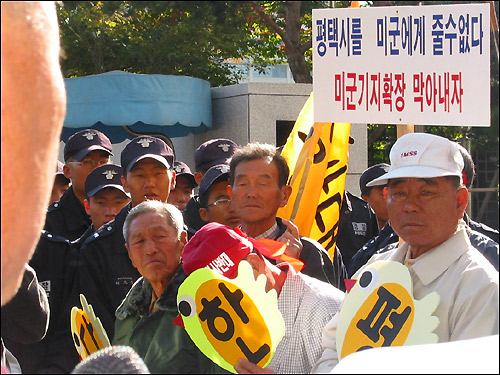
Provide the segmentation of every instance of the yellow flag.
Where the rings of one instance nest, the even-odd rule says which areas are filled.
[[[298,226],[300,234],[318,241],[328,252],[332,260],[334,255],[339,216],[345,187],[345,180],[347,172],[347,160],[350,123],[313,123],[313,94],[308,100],[303,108],[282,152],[289,165],[292,175],[289,183],[292,187],[292,193],[286,206],[278,210],[278,216],[292,221]],[[308,134],[304,140],[301,134]]]

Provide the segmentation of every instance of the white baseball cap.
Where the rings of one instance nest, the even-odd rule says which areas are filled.
[[[389,172],[368,183],[367,186],[377,186],[383,184],[387,184],[389,179],[400,178],[433,178],[445,176],[458,176],[462,182],[462,172],[464,165],[463,159],[458,149],[452,142],[445,138],[431,134],[421,133],[409,133],[399,138],[393,146],[390,152],[390,167]]]

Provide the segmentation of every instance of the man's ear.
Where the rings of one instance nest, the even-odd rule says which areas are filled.
[[[386,187],[388,186],[384,187],[383,192],[384,199],[387,203],[388,195],[388,187]]]
[[[195,180],[198,185],[199,186],[203,177],[204,174],[202,172],[198,171],[199,172],[195,172],[194,176]]]
[[[182,231],[181,234],[180,240],[184,246],[188,241],[188,235],[186,231]]]
[[[230,198],[231,200],[232,198],[232,189],[231,184],[228,184],[227,187],[227,192]]]
[[[88,199],[85,199],[83,203],[84,205],[85,210],[88,216],[89,215],[90,217],[90,207]]]
[[[121,180],[124,190],[128,193],[130,193],[130,191],[126,180],[124,176],[123,177],[122,175]],[[126,171],[125,173],[127,173]]]
[[[171,176],[170,191],[174,189],[175,189],[176,183],[176,172],[172,170],[171,171]]]
[[[201,219],[206,222],[210,222],[208,212],[209,211],[205,208],[200,208],[199,210],[199,214]]]
[[[68,164],[65,164],[63,167],[63,172],[64,176],[68,179],[71,179],[71,170]]]
[[[292,187],[289,185],[285,185],[281,187],[282,196],[282,200],[280,206],[281,207],[285,207],[288,202],[290,196],[292,192]]]
[[[457,199],[457,213],[458,219],[461,219],[463,216],[468,203],[469,196],[468,192],[468,188],[463,187],[458,190],[456,195]]]

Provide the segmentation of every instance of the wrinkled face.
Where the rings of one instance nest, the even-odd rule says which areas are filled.
[[[257,223],[274,219],[279,208],[286,205],[289,195],[285,186],[280,188],[279,183],[279,174],[278,167],[273,163],[271,158],[266,158],[241,162],[237,164],[234,174],[234,184],[231,188],[232,202],[235,211],[243,223]]]
[[[175,188],[171,190],[167,201],[175,206],[181,211],[185,210],[187,204],[193,195],[193,188],[189,179],[184,176],[177,176],[176,181]]]
[[[240,219],[236,214],[229,196],[227,189],[229,185],[229,181],[222,181],[212,185],[209,191],[208,200],[208,207],[200,209],[200,215],[203,220],[207,222],[217,222],[233,228],[237,227],[240,223]]]
[[[87,211],[96,230],[106,223],[114,219],[117,213],[130,202],[130,199],[121,191],[113,187],[109,187],[100,190],[93,196],[88,199],[88,207]]]
[[[384,188],[383,186],[376,186],[370,189],[369,195],[363,195],[362,198],[370,204],[374,211],[378,219],[386,221],[388,220],[388,216],[387,207],[383,192]]]
[[[122,178],[122,182],[126,192],[131,193],[132,203],[134,207],[142,202],[146,200],[158,200],[166,203],[171,189],[175,187],[175,172],[168,169],[160,162],[151,158],[145,158],[135,163],[129,172],[126,173],[126,178]]]
[[[389,217],[392,226],[396,233],[401,237],[411,246],[426,251],[440,244],[450,237],[456,229],[459,220],[463,215],[467,202],[467,190],[463,188],[456,190],[452,183],[444,177],[436,178],[409,178],[391,179],[385,192]]]
[[[181,259],[181,253],[185,243],[185,236],[179,239],[174,228],[168,224],[167,219],[157,213],[146,213],[137,216],[130,224],[128,237],[126,246],[132,263],[142,276],[151,283],[156,283],[170,279],[173,273],[180,263]]]
[[[85,182],[88,175],[91,171],[101,165],[104,165],[110,163],[110,157],[107,152],[100,150],[96,150],[89,152],[81,161],[77,161],[72,158],[69,158],[64,167],[64,175],[71,180],[74,191],[84,196],[85,194]]]

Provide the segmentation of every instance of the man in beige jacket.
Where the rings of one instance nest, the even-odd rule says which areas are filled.
[[[398,248],[372,257],[365,267],[359,270],[353,278],[361,275],[367,266],[377,260],[399,261],[408,267],[412,279],[414,299],[419,300],[431,292],[438,292],[441,301],[433,314],[440,320],[435,332],[440,342],[463,340],[498,334],[499,330],[498,293],[498,273],[488,261],[470,244],[462,217],[467,204],[468,192],[462,183],[463,160],[457,148],[447,139],[429,134],[413,133],[401,137],[393,146],[390,153],[391,167],[389,172],[368,184],[388,183],[384,193],[388,209],[389,219],[394,230],[404,241]],[[329,372],[339,362],[336,344],[336,333],[339,314],[336,314],[323,330],[322,341],[324,353],[312,371],[320,373]]]

